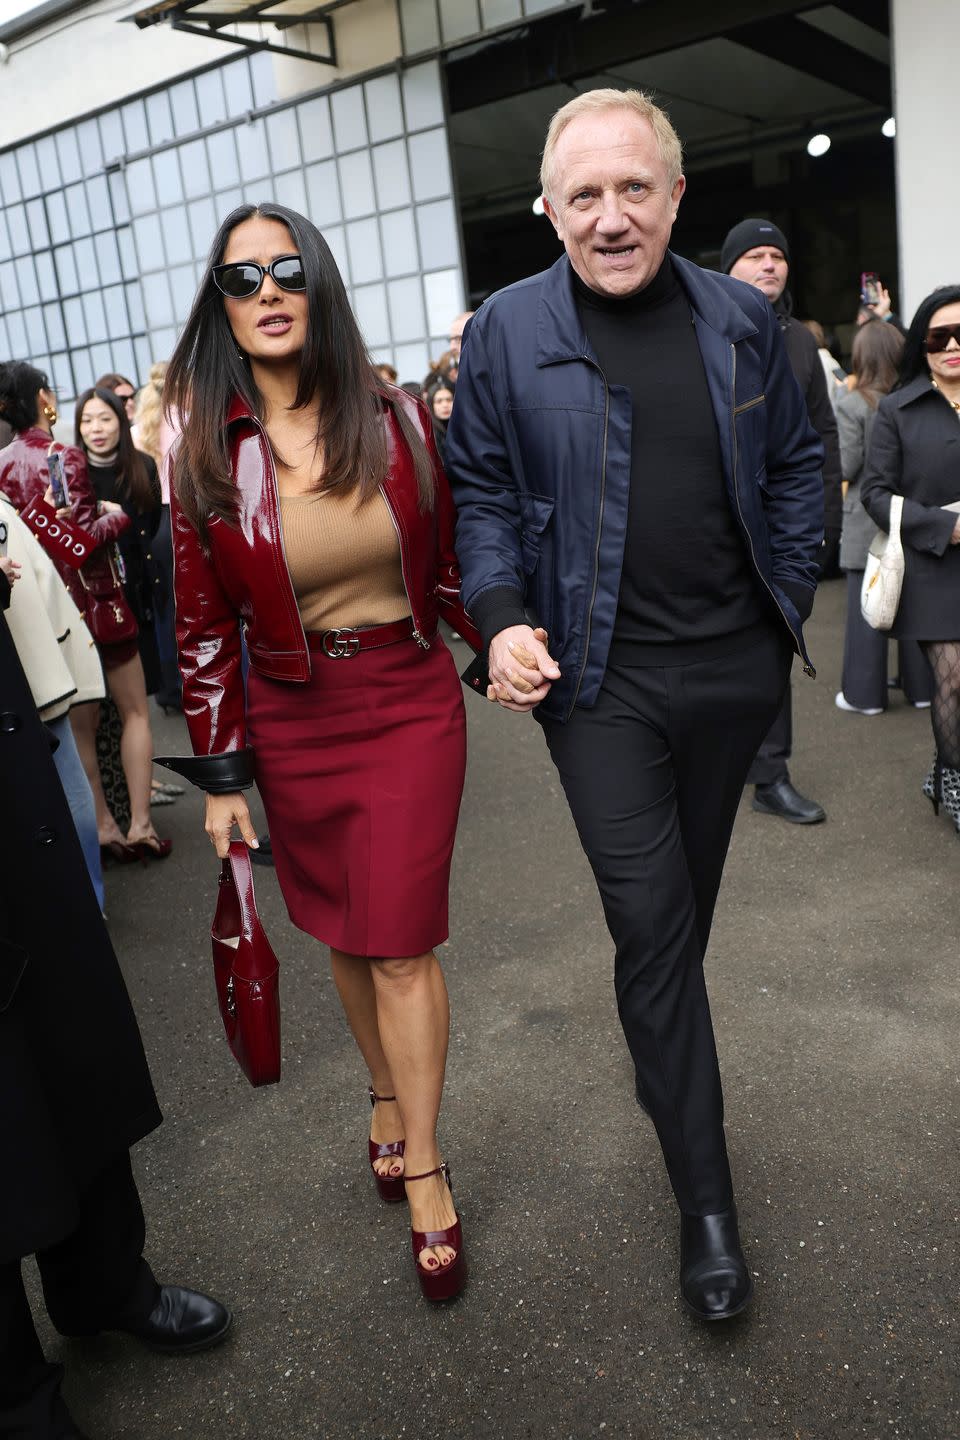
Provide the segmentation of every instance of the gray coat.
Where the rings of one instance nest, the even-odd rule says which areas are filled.
[[[843,501],[843,517],[839,561],[842,570],[861,571],[865,569],[868,549],[879,528],[864,509],[860,496],[860,484],[876,412],[856,389],[840,392],[834,400],[839,436],[842,476],[849,486]]]

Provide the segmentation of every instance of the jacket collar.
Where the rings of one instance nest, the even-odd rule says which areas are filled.
[[[570,260],[564,253],[545,274],[539,301],[537,324],[537,366],[586,357],[593,358],[575,298]],[[680,283],[695,313],[706,325],[720,333],[729,342],[735,342],[757,333],[757,327],[731,296],[720,278],[668,251]]]
[[[897,407],[902,408],[916,400],[926,393],[935,394],[929,376],[920,374],[906,385],[893,393]]]
[[[235,393],[228,408],[226,420],[226,425],[230,426],[241,420],[247,420],[259,424],[257,418],[253,413],[246,399],[240,393]]]

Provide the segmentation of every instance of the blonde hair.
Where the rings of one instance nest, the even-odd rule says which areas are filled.
[[[159,466],[161,462],[159,443],[163,409],[163,387],[169,361],[160,361],[150,367],[148,382],[139,391],[136,401],[134,423],[137,427],[136,443],[138,448],[150,455]]]
[[[543,194],[551,200],[557,177],[554,170],[555,150],[560,137],[569,124],[580,115],[618,109],[632,111],[650,124],[654,132],[660,157],[667,174],[668,184],[671,191],[682,173],[682,143],[666,112],[654,102],[648,93],[632,89],[598,88],[580,94],[556,111],[550,122],[543,152],[540,179]]]

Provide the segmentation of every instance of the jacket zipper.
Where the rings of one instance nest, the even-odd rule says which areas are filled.
[[[270,477],[276,505],[277,523],[277,529],[280,545],[280,550],[287,576],[290,592],[294,599],[294,607],[297,613],[304,649],[309,665],[310,661],[309,648],[304,627],[297,603],[284,543],[279,501],[279,490],[270,443],[263,426],[257,421],[258,428],[261,434],[261,442],[265,448],[268,456]]]
[[[381,484],[379,488],[384,500],[389,514],[397,534],[400,552],[402,578],[405,592],[410,608],[414,626],[413,631],[413,637],[418,646],[426,651],[431,648],[430,643],[423,635],[418,627],[416,613],[407,578],[407,571],[402,532],[386,492],[385,486]]]
[[[604,386],[605,398],[604,423],[600,494],[597,533],[594,562],[594,579],[588,616],[586,643],[584,653],[584,657],[574,694],[565,719],[569,719],[576,705],[589,659],[593,614],[599,582],[601,540],[605,499],[609,409],[610,401],[609,388],[601,367],[587,355],[579,357],[593,367],[599,375]]]
[[[765,578],[757,565],[752,537],[743,517],[738,484],[738,465],[739,449],[735,422],[737,414],[757,403],[765,397],[758,397],[739,409],[735,406],[736,384],[736,346],[731,342],[732,366],[731,389],[731,419],[733,442],[733,486],[742,530],[747,536],[754,571],[761,580],[779,611],[789,632],[794,633],[783,609]],[[816,677],[815,668],[804,658],[803,671],[812,678]]]
[[[734,413],[735,417],[753,408],[761,403],[765,402],[765,394],[761,393],[759,396],[755,397],[739,406],[735,406]]]

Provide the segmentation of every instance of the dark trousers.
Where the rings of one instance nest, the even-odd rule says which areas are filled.
[[[789,779],[788,762],[792,753],[792,686],[788,683],[778,710],[751,763],[746,779],[747,783],[755,785],[766,785]]]
[[[885,709],[889,701],[887,688],[889,635],[885,632],[874,630],[863,618],[860,608],[860,595],[864,571],[848,571],[846,576],[847,592],[847,608],[841,690],[848,703],[862,709]],[[911,703],[931,701],[933,693],[933,679],[929,663],[919,643],[913,639],[898,642],[898,667],[901,684],[906,699]]]
[[[615,987],[621,1023],[661,1143],[670,1179],[681,1211],[692,1215],[717,1213],[731,1205],[732,1185],[724,1137],[722,1092],[703,966],[717,893],[747,769],[782,700],[792,658],[786,639],[772,630],[748,648],[709,662],[666,668],[608,668],[597,703],[592,709],[577,709],[567,723],[542,722],[582,844],[593,869],[616,950]]]
[[[82,1197],[79,1226],[63,1241],[36,1254],[47,1311],[55,1327],[64,1335],[90,1335],[130,1317],[149,1313],[159,1291],[152,1272],[142,1256],[145,1234],[143,1214],[127,1151],[98,1176]],[[0,1435],[6,1440],[56,1440],[66,1429],[68,1414],[59,1393],[64,1367],[46,1363],[29,1308],[19,1261],[0,1264]]]

